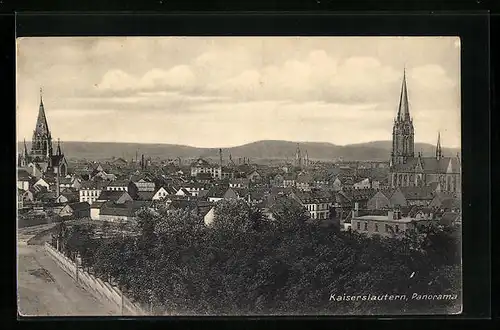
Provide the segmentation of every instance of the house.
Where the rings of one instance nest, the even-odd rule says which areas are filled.
[[[154,196],[155,196],[155,192],[147,191],[141,191],[137,193],[135,200],[140,201],[152,201]]]
[[[35,200],[40,202],[43,204],[54,204],[56,201],[56,197],[57,199],[56,193],[52,191],[45,191],[47,190],[40,192],[35,195]],[[46,189],[45,186],[44,189]]]
[[[106,202],[110,201],[115,203],[118,204],[122,204],[128,201],[133,201],[133,198],[125,191],[113,191],[103,190],[99,196],[96,201],[101,202]]]
[[[116,175],[110,173],[110,166],[108,165],[96,164],[98,165],[90,165],[89,171],[93,166],[93,169],[91,169],[91,173],[89,175],[90,180],[99,181],[99,180],[108,181],[112,181],[116,180]]]
[[[399,187],[399,191],[400,190],[404,196],[406,200],[408,205],[413,206],[413,205],[428,206],[434,198],[434,193],[432,187],[424,186],[419,187],[415,187],[409,186],[411,187],[402,186],[404,187]]]
[[[83,181],[80,188],[79,193],[79,201],[82,202],[87,202],[92,205],[98,198],[102,191],[106,189],[106,187],[110,183],[106,182]]]
[[[311,219],[315,219],[324,220],[330,219],[330,208],[334,203],[333,199],[331,195],[320,191],[302,191],[299,190],[292,192],[291,197],[300,203],[304,207],[305,207],[310,214]]]
[[[213,206],[209,208],[207,212],[203,215],[203,219],[204,223],[206,226],[210,226],[213,222],[215,218],[215,207]]]
[[[65,205],[59,213],[59,217],[60,216],[64,218],[66,217],[77,218],[75,219],[81,218],[85,218],[90,217],[90,204],[86,202],[74,202],[76,203],[72,203]]]
[[[226,167],[222,167],[221,178],[224,179],[230,179],[230,180],[234,178],[235,176],[235,171],[233,169]]]
[[[296,188],[303,191],[310,191],[314,182],[314,178],[313,177],[310,173],[302,172],[298,174],[296,181]]]
[[[214,186],[208,190],[206,197],[207,198],[209,202],[216,202],[223,199],[226,192],[228,190],[227,187],[219,186]]]
[[[283,187],[284,177],[282,174],[276,174],[271,180],[270,182],[272,186],[277,187]]]
[[[369,236],[375,235],[379,235],[383,237],[402,237],[405,231],[416,227],[416,223],[430,223],[432,220],[424,218],[420,219],[410,218],[412,217],[402,217],[400,211],[396,210],[387,211],[387,215],[372,215],[354,216],[351,220],[350,230],[365,234]]]
[[[210,174],[211,177],[215,179],[222,179],[222,167],[219,165],[214,165],[209,163],[205,160],[201,158],[200,157],[197,161],[191,164],[191,176],[194,177],[198,177],[198,175],[203,173],[206,174]]]
[[[430,207],[441,209],[444,209],[443,204],[446,203],[450,204],[450,201],[457,200],[459,203],[459,199],[457,198],[455,193],[449,192],[443,192],[437,191],[434,193],[434,197],[432,200],[429,204],[429,208]]]
[[[394,190],[390,198],[391,206],[394,207],[403,207],[408,205],[408,204],[404,195],[400,189],[398,188]]]
[[[67,188],[63,190],[57,198],[56,201],[56,203],[70,203],[79,202],[79,193],[76,191]]]
[[[368,200],[367,205],[367,209],[371,210],[375,210],[391,208],[395,206],[396,205],[391,205],[391,197],[394,191],[395,190],[379,190]]]
[[[143,208],[150,208],[152,204],[149,202],[135,201],[131,200],[123,203],[118,203],[110,201],[103,204],[100,209],[99,216],[100,221],[120,222],[124,221],[127,222],[136,220],[138,211]]]
[[[214,179],[212,174],[208,173],[198,173],[195,177],[196,181],[199,183],[203,184],[207,184],[211,183]]]
[[[360,209],[366,209],[368,201],[375,195],[375,190],[371,189],[361,189],[345,188],[337,193],[343,195],[346,199],[350,201],[352,207],[356,207]]]
[[[37,186],[44,187],[48,190],[50,191],[51,183],[52,183],[49,179],[45,178],[39,178],[34,184],[33,186]]]
[[[246,178],[252,182],[256,182],[262,180],[262,175],[256,170],[252,170],[246,174]]]
[[[180,188],[175,194],[175,195],[182,196],[192,196],[192,195],[188,190],[184,188]]]
[[[129,192],[129,183],[131,183],[127,180],[115,180],[111,182],[105,187],[105,190],[116,191],[125,191]]]
[[[100,202],[94,201],[90,206],[90,216],[92,220],[99,220],[100,218],[100,210],[102,206],[105,202]]]
[[[228,200],[238,199],[242,198],[238,189],[236,188],[230,188],[230,187],[224,192],[223,197],[223,199]]]
[[[136,178],[132,177],[131,180],[132,185],[129,186],[129,190],[127,191],[131,192],[131,190],[136,190],[137,192],[142,191],[155,191],[156,189],[155,184],[152,179],[146,178]],[[128,181],[126,185],[129,185]]]
[[[169,193],[166,188],[162,187],[158,188],[160,189],[157,189],[152,198],[152,200],[160,200],[165,198]]]
[[[250,180],[246,178],[238,178],[230,180],[229,185],[230,188],[248,188]]]
[[[59,178],[59,183],[60,189],[71,188],[72,188],[73,184],[73,180],[71,178],[63,177],[64,178]]]
[[[282,187],[287,188],[296,186],[296,175],[293,173],[285,173],[285,175],[283,175],[283,183]]]
[[[356,189],[367,189],[372,188],[371,185],[370,179],[369,178],[365,178],[361,180],[355,183],[354,182],[353,188]]]
[[[333,191],[338,191],[342,190],[342,186],[343,187],[341,179],[337,176],[337,178],[336,176],[332,182],[332,188],[335,190]]]
[[[252,188],[254,189],[245,190],[240,193],[240,197],[241,196],[246,200],[249,205],[258,205],[264,202],[269,194],[270,193],[266,190],[268,189],[256,188]]]
[[[30,188],[29,190],[23,191],[22,196],[23,203],[23,207],[26,207],[28,203],[29,204],[30,204],[34,202],[34,194],[32,190]]]
[[[17,172],[17,186],[18,188],[23,190],[26,191],[30,188],[30,183],[32,179],[32,178],[27,171],[22,169],[18,169]]]
[[[183,189],[188,192],[191,196],[198,196],[202,191],[206,190],[206,185],[198,182],[192,182],[190,183],[184,183],[180,185],[182,189]]]

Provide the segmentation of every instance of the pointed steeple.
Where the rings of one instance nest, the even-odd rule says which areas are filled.
[[[24,144],[24,150],[23,154],[26,159],[28,156],[28,149],[26,144],[26,140],[25,139],[23,140]]]
[[[40,88],[40,100],[39,111],[36,125],[35,132],[40,136],[50,136],[50,133],[45,113],[43,101],[42,88]]]
[[[401,88],[399,104],[397,118],[398,121],[403,121],[410,120],[409,106],[408,101],[408,96],[406,80],[406,68],[404,68],[404,71],[402,84]]]
[[[440,132],[438,132],[438,136],[436,150],[436,159],[439,160],[442,156],[442,150],[440,140]]]
[[[61,147],[60,143],[60,139],[58,137],[57,151],[57,155],[60,156],[62,155]]]

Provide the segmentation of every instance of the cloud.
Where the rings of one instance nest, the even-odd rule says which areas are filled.
[[[368,139],[386,139],[392,127],[392,119],[397,111],[403,67],[406,62],[411,113],[414,117],[419,140],[435,140],[435,131],[440,128],[452,131],[451,123],[460,123],[459,57],[459,38],[216,38],[202,37],[166,38],[122,37],[118,38],[28,38],[18,44],[18,123],[23,136],[31,136],[39,103],[38,88],[44,86],[44,98],[51,127],[66,140],[83,134],[84,138],[125,140],[136,127],[148,127],[148,133],[134,138],[142,141],[147,139],[195,145],[217,145],[223,143],[270,138],[326,141],[342,144]],[[103,131],[115,126],[120,128],[108,134]],[[454,143],[453,134],[447,141]]]
[[[456,86],[455,82],[447,76],[446,72],[442,66],[434,64],[426,65],[414,68],[410,71],[410,75],[414,80],[418,84],[423,87],[431,89],[439,90],[452,88]]]

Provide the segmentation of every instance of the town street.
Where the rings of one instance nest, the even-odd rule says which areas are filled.
[[[27,245],[26,242],[30,235],[19,235],[18,240],[18,310],[21,316],[94,316],[119,315],[119,309],[112,303],[98,299],[75,282],[68,274],[64,272],[52,258],[47,254],[42,245]]]

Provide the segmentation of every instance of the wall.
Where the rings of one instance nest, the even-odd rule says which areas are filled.
[[[98,297],[106,299],[113,303],[117,306],[117,311],[121,311],[121,305],[122,295],[120,290],[116,287],[86,272],[79,268],[78,273],[78,282],[83,285]],[[67,273],[76,280],[76,267],[75,263],[54,248],[49,244],[45,242],[45,249],[48,253],[60,266]],[[125,297],[123,297],[124,315],[148,315],[145,311]]]

